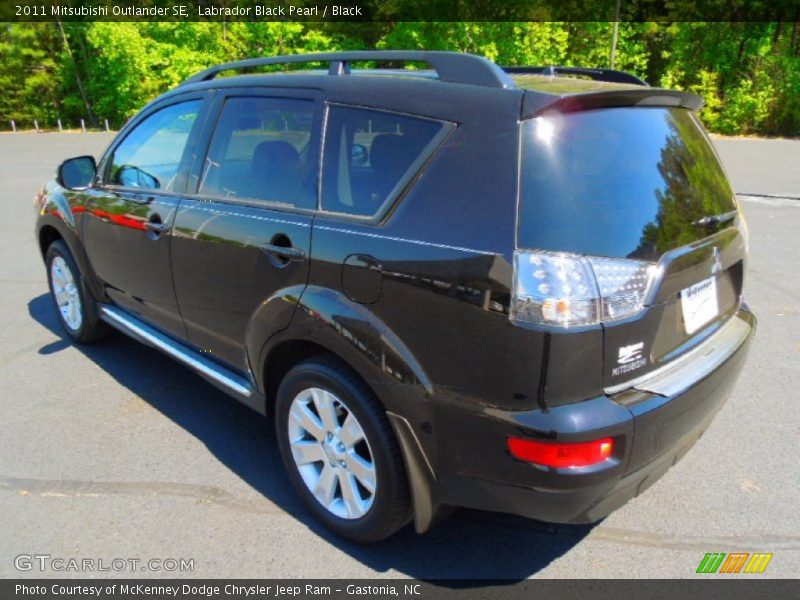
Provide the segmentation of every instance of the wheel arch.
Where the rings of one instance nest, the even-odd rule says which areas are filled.
[[[257,387],[269,397],[266,374],[271,368],[280,371],[286,355],[304,358],[315,352],[326,352],[332,354],[356,372],[382,400],[388,410],[393,410],[395,393],[384,394],[383,387],[406,398],[409,394],[428,399],[433,393],[432,383],[420,363],[396,333],[365,306],[352,301],[337,291],[316,286],[308,286],[303,289],[293,287],[273,296],[262,305],[252,319],[247,334],[247,356]],[[276,323],[287,323],[285,327],[275,327]]]
[[[411,491],[414,514],[415,529],[421,533],[428,530],[444,512],[446,502],[431,464],[411,422],[419,422],[429,419],[432,384],[419,363],[399,338],[366,307],[357,304],[332,290],[310,286],[298,297],[291,325],[273,334],[264,344],[255,363],[262,367],[253,370],[257,385],[267,397],[266,414],[274,414],[272,407],[280,381],[293,366],[306,359],[322,354],[332,356],[356,374],[373,394],[385,410],[393,431],[398,440]]]
[[[64,237],[58,229],[54,225],[46,224],[39,228],[38,235],[38,242],[41,255],[43,259],[46,257],[47,251],[52,243],[59,240],[64,240]]]
[[[103,286],[93,270],[79,235],[80,223],[75,217],[81,213],[85,212],[85,205],[71,200],[65,195],[64,190],[53,181],[45,185],[43,205],[37,214],[35,233],[42,259],[46,258],[47,250],[54,241],[61,240],[67,247],[81,272],[81,277],[84,285],[96,300],[102,300],[104,296]]]
[[[346,360],[331,349],[313,341],[294,339],[287,339],[275,345],[267,357],[263,375],[267,402],[267,414],[274,414],[272,408],[280,383],[288,372],[296,365],[315,356],[326,356],[331,357],[348,369],[360,379],[384,409],[392,431],[397,439],[405,470],[411,495],[415,531],[425,533],[440,519],[448,513],[443,494],[432,467],[412,427],[407,419],[387,409],[380,395],[365,377]]]
[[[324,355],[331,356],[353,370],[344,360],[326,347],[311,341],[298,339],[287,339],[274,346],[265,360],[263,368],[263,387],[267,400],[267,412],[270,413],[280,384],[288,372],[297,364],[315,356]]]

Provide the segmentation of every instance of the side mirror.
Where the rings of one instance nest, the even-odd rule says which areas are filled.
[[[97,170],[95,159],[91,156],[81,156],[66,160],[59,165],[57,172],[56,179],[58,184],[65,188],[72,189],[83,189],[89,186],[94,180]]]
[[[366,146],[361,144],[353,144],[352,149],[351,161],[352,165],[360,167],[366,165],[368,161],[369,154],[368,150]]]

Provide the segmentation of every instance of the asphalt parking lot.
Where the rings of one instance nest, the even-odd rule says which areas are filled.
[[[774,552],[764,577],[795,578],[800,572],[800,521],[798,517],[800,430],[797,405],[800,365],[800,141],[716,140],[750,222],[751,252],[745,295],[761,322],[745,371],[728,403],[692,452],[653,487],[595,527],[556,527],[519,518],[462,510],[423,537],[409,528],[382,544],[363,548],[335,540],[312,523],[295,496],[283,472],[273,435],[266,422],[160,353],[119,336],[101,345],[80,348],[67,343],[59,330],[47,290],[45,272],[33,236],[32,195],[63,157],[100,153],[111,137],[106,134],[0,134],[0,208],[4,232],[0,243],[0,577],[82,576],[92,573],[21,571],[14,567],[17,555],[46,554],[59,558],[128,559],[194,559],[194,571],[179,573],[159,571],[95,573],[102,576],[303,577],[527,578],[532,577],[691,577],[706,552]]]

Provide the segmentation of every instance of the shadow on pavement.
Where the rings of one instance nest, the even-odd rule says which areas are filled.
[[[512,516],[464,510],[457,512],[422,537],[409,526],[385,542],[370,546],[361,546],[341,541],[316,524],[303,508],[284,472],[271,424],[249,409],[232,400],[181,365],[157,351],[118,334],[98,344],[76,347],[129,390],[204,443],[214,456],[265,497],[303,523],[317,535],[379,573],[394,569],[405,575],[424,580],[457,579],[473,580],[504,579],[511,583],[533,575],[578,544],[591,530],[593,526],[555,526]],[[56,316],[50,297],[44,293],[27,303],[31,318],[62,338],[41,348],[39,354],[52,354],[70,346]],[[486,584],[478,581],[441,581],[441,585],[460,587]]]

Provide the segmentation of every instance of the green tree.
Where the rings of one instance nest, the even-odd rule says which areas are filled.
[[[569,23],[543,21],[549,14],[535,2],[526,4],[539,22],[386,22],[368,23],[218,22],[64,23],[64,37],[55,23],[0,24],[0,82],[5,93],[0,98],[0,119],[6,124],[12,118],[24,125],[35,119],[53,124],[57,117],[74,123],[95,113],[118,127],[148,101],[209,65],[256,56],[366,48],[452,50],[482,54],[504,65],[566,65],[596,67],[608,66],[613,24],[609,22]],[[651,23],[634,21],[636,8],[623,2],[623,18],[630,19],[620,23],[615,66],[647,79],[651,84],[697,92],[706,100],[701,115],[709,130],[732,134],[800,135],[800,36],[797,23]],[[416,0],[388,0],[369,4],[371,12],[378,17],[401,6],[424,18],[427,9]]]
[[[61,116],[62,109],[58,79],[58,74],[61,57],[61,53],[54,25],[50,23],[15,25],[0,23],[0,88],[3,92],[0,96],[0,115],[6,127],[11,119],[23,126],[32,126],[35,119],[43,122],[55,120]]]

